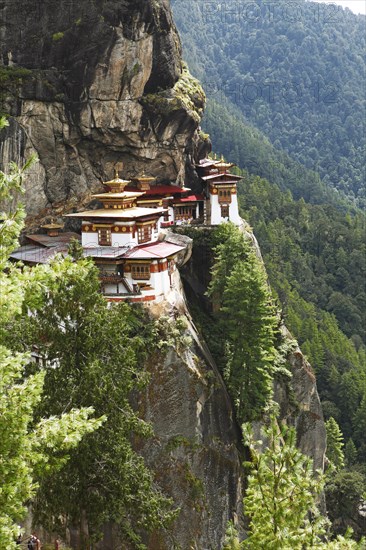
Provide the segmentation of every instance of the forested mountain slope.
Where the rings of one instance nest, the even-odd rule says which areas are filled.
[[[363,440],[359,427],[359,419],[366,393],[365,346],[365,302],[366,298],[364,281],[365,263],[365,218],[361,213],[352,217],[329,205],[309,205],[303,200],[296,201],[288,194],[281,193],[278,187],[258,177],[246,177],[239,190],[240,201],[246,218],[255,228],[271,283],[281,302],[286,323],[299,340],[317,374],[317,379],[325,416],[332,416],[339,422],[345,437],[354,438],[359,449],[359,457],[362,462],[366,458]]]
[[[314,204],[335,204],[339,207],[349,207],[349,202],[338,191],[331,189],[320,179],[319,174],[306,168],[300,163],[294,160],[284,151],[276,149],[270,141],[261,131],[250,125],[248,123],[238,107],[230,103],[225,97],[221,102],[214,99],[208,99],[205,113],[204,128],[208,132],[213,144],[214,150],[224,155],[243,169],[247,170],[249,174],[258,175],[277,184],[282,191],[290,191],[295,199],[303,198],[306,202]]]
[[[192,71],[202,82],[208,97],[221,103],[224,98],[237,105],[248,120],[265,133],[277,148],[281,148],[307,167],[318,172],[325,182],[363,203],[365,195],[362,121],[365,113],[362,77],[365,68],[362,55],[365,45],[365,18],[336,6],[303,1],[267,3],[263,1],[241,3],[231,0],[225,3],[181,0],[173,0],[172,4],[176,22],[182,38],[184,53]]]

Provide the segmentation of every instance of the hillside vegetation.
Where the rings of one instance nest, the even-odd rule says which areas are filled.
[[[283,194],[277,187],[258,177],[248,176],[240,186],[240,200],[245,218],[253,225],[260,244],[270,281],[282,305],[286,323],[297,338],[317,373],[318,388],[321,396],[325,415],[335,417],[347,438],[353,437],[359,449],[359,460],[364,461],[366,457],[364,444],[358,425],[366,389],[365,352],[365,287],[363,275],[365,271],[365,217],[361,214],[353,216],[340,212],[333,206],[309,205],[303,200],[295,201],[289,193]]]
[[[276,148],[281,148],[306,167],[317,172],[328,185],[339,190],[363,205],[365,200],[363,116],[366,108],[361,79],[365,69],[362,53],[365,47],[364,16],[358,16],[337,6],[297,0],[289,3],[282,0],[272,4],[262,0],[246,3],[233,0],[223,3],[200,0],[192,4],[186,0],[173,0],[172,4],[176,22],[182,38],[185,56],[194,75],[201,79],[208,97],[220,103],[225,99],[239,108],[248,121],[267,135]],[[205,122],[209,124],[211,114],[209,110]]]

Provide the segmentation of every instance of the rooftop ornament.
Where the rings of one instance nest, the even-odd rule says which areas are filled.
[[[103,186],[104,185],[109,188],[109,192],[115,193],[119,193],[124,191],[124,189],[127,185],[131,183],[131,181],[127,180],[120,179],[119,177],[119,173],[117,173],[123,169],[123,163],[118,163],[120,164],[116,164],[115,169],[114,179],[111,180],[106,182],[103,182]],[[118,169],[119,166],[119,171]]]
[[[233,163],[226,163],[224,160],[223,156],[222,156],[220,161],[215,164],[215,168],[217,168],[221,174],[225,172],[234,166],[236,165]]]
[[[156,178],[151,176],[147,176],[143,171],[142,175],[135,178],[134,179],[136,180],[138,189],[143,190],[141,191],[146,191],[150,189],[150,184],[156,180]]]
[[[52,222],[51,223],[42,225],[42,228],[46,230],[48,236],[53,237],[57,237],[62,229],[65,227],[63,226],[65,225]]]

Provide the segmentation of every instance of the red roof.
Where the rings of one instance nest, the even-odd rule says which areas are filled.
[[[144,199],[151,196],[162,195],[162,196],[167,195],[182,194],[191,190],[188,188],[182,188],[178,186],[174,185],[159,185],[155,186],[151,186],[150,189],[145,191],[145,195],[140,198]],[[136,191],[136,187],[127,186],[125,191]]]
[[[187,197],[179,198],[174,200],[174,204],[178,204],[185,203],[194,202],[203,201],[204,199],[203,195],[199,194],[195,194]]]

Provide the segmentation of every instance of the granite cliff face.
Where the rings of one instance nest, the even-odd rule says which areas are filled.
[[[100,188],[100,182],[112,175],[115,162],[125,162],[124,176],[129,177],[145,171],[158,177],[159,181],[184,180],[187,170],[192,177],[192,159],[200,142],[196,133],[205,99],[201,87],[188,73],[181,60],[181,47],[167,0],[82,1],[62,0],[57,3],[51,0],[41,4],[27,0],[6,0],[0,4],[0,60],[1,82],[0,88],[1,110],[11,114],[10,126],[0,137],[0,164],[5,165],[12,159],[20,163],[34,151],[40,160],[26,181],[26,203],[29,216],[43,219],[50,215],[57,217],[67,210],[90,200],[90,193]]]

